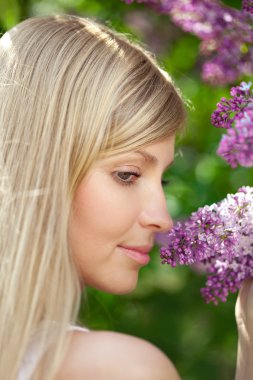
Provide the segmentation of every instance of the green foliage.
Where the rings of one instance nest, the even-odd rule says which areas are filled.
[[[199,42],[195,37],[184,33],[172,24],[167,16],[157,14],[140,3],[128,6],[119,0],[106,1],[100,0],[39,0],[22,1],[14,0],[0,0],[0,26],[3,31],[13,26],[19,21],[31,16],[58,13],[71,13],[95,18],[104,22],[118,30],[132,35],[158,54],[162,66],[171,74],[187,99],[191,101],[191,109],[186,130],[178,140],[175,165],[164,175],[173,181],[166,191],[168,206],[174,219],[184,218],[199,207],[219,201],[228,193],[235,192],[241,185],[252,185],[253,170],[242,168],[233,170],[215,154],[222,132],[211,126],[210,116],[220,98],[228,95],[228,88],[213,88],[203,83],[200,78],[200,67],[201,61],[198,54]],[[234,320],[234,305],[236,296],[230,296],[228,302],[217,307],[205,304],[198,293],[205,280],[199,269],[181,268],[173,269],[160,264],[158,248],[154,249],[151,265],[141,270],[139,285],[134,293],[124,296],[115,296],[102,293],[93,289],[88,289],[80,313],[80,320],[95,329],[106,329],[124,332],[142,337],[154,343],[165,351],[173,359],[181,374],[183,380],[211,380],[215,379],[232,380],[234,371],[236,351],[236,328]],[[236,0],[226,0],[226,4],[237,7],[240,2]],[[149,24],[149,32],[144,26]]]
[[[3,1],[0,2],[0,21],[2,28],[2,29],[6,29],[10,28],[14,25],[19,22],[20,18],[20,9],[16,0],[10,0],[9,2]]]

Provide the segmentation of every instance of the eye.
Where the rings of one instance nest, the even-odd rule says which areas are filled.
[[[140,176],[140,174],[136,172],[132,171],[118,171],[113,173],[113,177],[119,182],[123,185],[133,185]]]

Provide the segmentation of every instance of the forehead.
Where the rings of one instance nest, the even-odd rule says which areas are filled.
[[[152,165],[165,166],[169,166],[173,160],[174,152],[175,136],[171,136],[159,141],[153,143],[129,150],[121,152],[107,152],[106,156],[103,157],[98,161],[99,163],[104,162],[110,163],[111,162],[129,160],[133,159],[134,160],[143,160],[147,164]]]

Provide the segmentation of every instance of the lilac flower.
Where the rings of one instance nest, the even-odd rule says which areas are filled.
[[[229,129],[225,135],[223,135],[219,146],[217,152],[217,154],[224,158],[228,162],[232,168],[236,168],[239,165],[245,167],[253,167],[253,107],[245,111],[241,119],[236,120],[235,127],[234,129]]]
[[[225,128],[227,129],[227,133],[223,135],[218,148],[217,154],[225,159],[232,168],[239,166],[249,167],[253,166],[253,95],[250,89],[251,87],[251,82],[248,83],[242,82],[240,86],[234,87],[231,89],[230,93],[232,97],[231,99],[222,98],[220,102],[217,104],[217,108],[212,115],[212,124],[217,127]]]
[[[234,83],[240,76],[253,73],[253,23],[252,0],[243,0],[243,12],[224,5],[218,0],[136,0],[140,3],[145,3],[159,12],[169,14],[174,22],[185,31],[192,33],[201,39],[200,52],[207,57],[207,61],[203,64],[202,74],[203,80],[215,85],[224,85],[228,83]],[[130,0],[125,0],[128,4],[134,2]]]
[[[228,83],[232,83],[236,81],[238,77],[238,70],[237,68],[232,66],[230,63],[228,64],[224,62],[224,58],[221,56],[216,56],[212,59],[211,59],[203,64],[202,69],[202,77],[203,81],[208,82],[209,82],[214,85],[224,86]],[[226,75],[223,74],[226,73]]]
[[[242,82],[240,86],[232,87],[230,91],[232,98],[228,100],[223,97],[217,105],[217,109],[213,113],[211,119],[213,125],[217,127],[226,128],[231,128],[233,123],[236,119],[240,119],[243,115],[245,111],[253,101],[253,95],[250,90],[252,83],[250,82],[248,83]]]
[[[242,4],[243,10],[252,14],[253,14],[253,0],[243,0]]]
[[[167,234],[167,240],[166,245],[161,248],[160,256],[163,264],[167,263],[172,266],[197,264],[202,263],[206,269],[207,275],[206,285],[201,292],[206,301],[217,304],[219,300],[226,301],[229,292],[234,292],[239,289],[244,280],[253,276],[253,188],[249,187],[243,187],[235,194],[229,194],[225,199],[218,203],[210,206],[205,206],[192,214],[188,220],[176,223],[175,227]]]

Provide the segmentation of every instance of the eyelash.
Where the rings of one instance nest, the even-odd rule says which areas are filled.
[[[118,171],[113,173],[114,178],[122,185],[125,186],[129,186],[134,185],[136,181],[136,180],[142,175],[136,172],[130,171]],[[120,174],[127,175],[130,177],[133,176],[136,178],[133,180],[125,180],[119,177]]]
[[[141,177],[141,174],[131,171],[118,171],[113,173],[114,178],[121,184],[124,186],[129,186],[134,185],[137,180],[137,179]],[[119,177],[120,174],[122,174],[130,176],[134,176],[136,178],[133,180],[125,180]],[[162,179],[161,183],[163,188],[169,185],[171,181],[166,179],[167,180]]]

